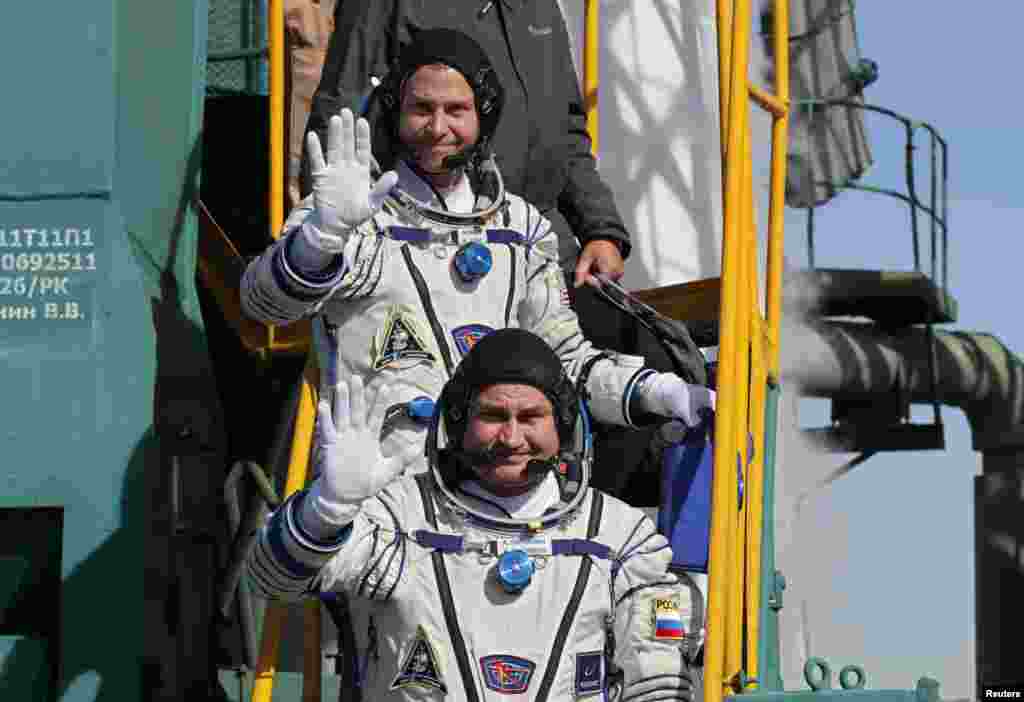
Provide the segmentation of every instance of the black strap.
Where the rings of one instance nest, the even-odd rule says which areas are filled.
[[[505,317],[505,326],[508,327],[510,325],[511,315],[516,289],[517,261],[517,249],[508,243],[510,262],[510,279],[508,295],[506,300]]]
[[[577,378],[576,385],[577,392],[585,401],[589,401],[589,394],[586,387],[590,375],[597,362],[603,360],[612,358],[610,353],[603,351],[593,356],[585,361]]]
[[[600,528],[603,508],[603,493],[597,490],[591,490],[592,498],[591,513],[587,531],[587,538],[592,539],[596,536]]]
[[[703,594],[695,581],[688,572],[678,567],[670,565],[669,571],[677,576],[680,582],[689,589],[691,597],[691,618],[686,636],[685,647],[685,652],[688,658],[692,660],[696,656],[704,619],[704,601]]]
[[[584,592],[588,583],[592,562],[589,557],[583,555],[574,588],[568,605],[561,620],[548,660],[546,668],[535,702],[546,702],[556,676],[569,631],[574,621]],[[599,491],[590,489],[591,501],[590,517],[587,530],[587,538],[591,539],[596,536],[600,526],[603,507],[603,494]]]
[[[463,682],[468,702],[480,702],[472,666],[469,659],[465,642],[459,626],[449,580],[444,561],[444,554],[436,549],[431,555],[446,625]],[[438,529],[435,509],[430,487],[430,475],[423,473],[415,476],[422,501],[427,522],[434,531]]]
[[[431,300],[428,286],[421,272],[412,259],[408,244],[404,244],[400,249],[419,296],[423,308],[434,335],[446,369],[449,377],[454,374],[454,366],[444,332]]]

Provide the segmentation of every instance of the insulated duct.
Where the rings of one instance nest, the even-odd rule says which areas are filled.
[[[837,321],[829,321],[791,328],[786,336],[789,352],[783,362],[783,374],[801,386],[804,395],[822,397],[863,394],[872,395],[903,390],[912,402],[927,403],[932,402],[932,387],[928,364],[929,344],[925,327],[913,327],[885,330],[873,324]],[[974,449],[982,451],[1002,451],[1011,446],[1024,445],[1024,364],[995,337],[984,333],[935,330],[935,363],[938,399],[941,403],[963,409],[972,428]]]
[[[982,474],[975,479],[975,575],[977,699],[983,699],[982,687],[1019,678],[1020,668],[1016,654],[1020,624],[1024,621],[1024,608],[1019,594],[1024,590],[1024,441],[1024,363],[993,335],[975,332],[934,331],[937,401],[964,410],[972,430],[973,447],[983,453]],[[913,402],[929,403],[933,400],[929,361],[929,337],[924,326],[886,330],[872,324],[829,320],[788,329],[782,371],[786,379],[799,385],[803,395],[822,397],[886,394],[900,390]]]

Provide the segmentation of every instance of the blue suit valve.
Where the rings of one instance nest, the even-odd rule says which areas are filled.
[[[498,560],[497,569],[497,578],[499,583],[505,591],[511,594],[519,593],[530,584],[535,568],[533,561],[525,551],[520,549],[514,549],[505,552]]]
[[[459,276],[463,281],[468,283],[481,279],[489,273],[493,264],[492,254],[485,244],[478,242],[470,242],[457,249],[454,260],[454,265]]]
[[[418,424],[428,424],[433,417],[435,406],[434,400],[427,396],[418,396],[409,401],[406,406],[406,413],[409,418]]]

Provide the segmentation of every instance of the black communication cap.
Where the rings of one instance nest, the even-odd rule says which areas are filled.
[[[399,90],[407,78],[419,68],[426,65],[443,64],[459,71],[470,85],[476,97],[476,104],[481,120],[481,138],[489,138],[492,134],[503,104],[504,92],[497,78],[490,60],[477,42],[465,33],[449,28],[422,29],[415,35],[412,42],[402,48],[398,57],[395,86]],[[484,124],[490,118],[493,122],[492,129],[485,129]]]
[[[460,364],[441,395],[446,414],[446,423],[451,438],[460,440],[464,430],[470,401],[484,388],[501,383],[525,384],[537,388],[547,396],[553,405],[560,438],[563,444],[572,437],[578,412],[578,402],[574,385],[565,372],[560,359],[545,341],[531,332],[516,328],[506,328],[492,332],[476,343]]]
[[[374,92],[378,99],[371,101],[367,116],[375,126],[373,139],[375,155],[383,168],[390,168],[403,152],[397,136],[398,113],[401,101],[401,89],[406,80],[421,66],[436,64],[447,65],[461,73],[473,90],[480,127],[479,139],[475,145],[446,158],[448,168],[474,164],[487,154],[499,121],[504,101],[504,90],[490,60],[477,42],[465,33],[450,28],[434,28],[415,31],[410,43],[403,45],[383,82]]]

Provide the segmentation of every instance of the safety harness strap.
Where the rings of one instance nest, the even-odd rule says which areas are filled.
[[[480,702],[472,666],[470,662],[465,642],[459,625],[443,554],[441,550],[434,550],[431,555],[446,625],[462,679],[466,695],[467,702]],[[422,501],[426,520],[435,531],[438,527],[433,499],[430,491],[429,474],[420,474],[415,477]]]
[[[472,241],[485,241],[491,244],[520,244],[523,240],[522,234],[512,229],[461,229],[457,228],[439,231],[425,228],[392,225],[387,228],[389,238],[393,240],[416,243],[428,243],[434,241],[457,245]]]
[[[577,614],[581,599],[586,588],[593,563],[591,559],[583,557],[581,561],[576,582],[568,605],[561,620],[548,660],[546,669],[534,702],[546,702],[558,670],[568,634]],[[603,508],[603,494],[599,491],[590,489],[591,501],[590,517],[587,532],[587,540],[593,539],[600,527]]]
[[[493,540],[481,542],[467,541],[464,536],[440,533],[426,530],[417,530],[412,534],[415,541],[422,546],[446,553],[461,553],[475,551],[497,556],[501,554],[507,546],[513,546],[517,543],[513,540]],[[611,559],[612,551],[609,546],[589,539],[570,538],[572,539],[551,539],[549,552],[541,555],[588,555],[603,559]]]

